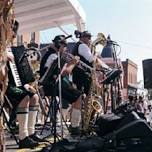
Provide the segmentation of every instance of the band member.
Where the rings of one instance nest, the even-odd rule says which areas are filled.
[[[23,86],[16,86],[16,85],[9,62],[13,62],[14,61],[14,57],[12,53],[9,51],[7,52],[8,62],[8,77],[9,81],[8,83],[8,87],[6,91],[6,94],[13,106],[16,110],[18,123],[19,123],[19,148],[30,148],[34,147],[38,145],[38,142],[42,141],[35,133],[35,129],[36,119],[38,107],[38,99],[39,101],[38,95],[33,92],[34,88],[28,84],[26,84]],[[13,37],[14,38],[15,38],[17,31],[18,27],[16,27],[14,32],[12,33]],[[8,50],[10,49],[12,48],[8,48]]]
[[[87,31],[82,32],[76,31],[78,32],[75,32],[77,38],[79,38],[79,40],[74,47],[72,53],[73,51],[73,55],[79,56],[81,61],[82,61],[90,66],[94,67],[94,63],[97,69],[99,68],[100,70],[101,68],[106,69],[110,71],[109,74],[110,77],[106,80],[108,80],[115,77],[119,74],[119,70],[114,70],[110,69],[108,65],[107,65],[99,58],[92,53],[90,47],[91,42],[91,38],[92,34]],[[89,71],[85,71],[79,68],[80,67],[75,67],[73,70],[73,81],[76,85],[78,89],[83,90],[83,92],[87,95],[88,95],[91,85],[92,80],[91,77],[91,72]],[[100,87],[99,83],[95,84],[99,87]]]
[[[10,100],[13,106],[13,108],[16,108],[17,114],[17,118],[19,125],[19,148],[31,148],[37,146],[38,144],[41,140],[35,133],[35,129],[36,119],[38,108],[39,107],[38,102],[39,99],[37,94],[36,94],[29,90],[33,89],[30,85],[26,84],[26,85],[20,87],[16,87],[13,82],[10,71],[8,72],[9,80],[8,87],[6,93],[7,96]]]
[[[80,32],[76,33],[76,37],[80,38],[79,39],[79,40],[76,44],[73,50],[73,55],[79,56],[81,61],[82,61],[90,66],[93,66],[93,63],[95,59],[92,53],[91,54],[91,49],[89,48],[91,41],[91,33],[87,32],[89,31],[83,31],[85,32]],[[88,94],[90,89],[91,83],[91,78],[90,71],[84,71],[81,69],[77,67],[76,66],[73,70],[73,81],[76,85],[79,90],[83,90],[83,91],[87,96]]]
[[[60,51],[62,57],[62,53],[67,50],[66,49],[67,45],[66,38],[64,35],[59,35],[55,37],[51,46],[44,56],[43,57],[41,61],[40,68],[40,75],[41,79],[40,80],[43,78],[48,68],[52,68],[51,74],[52,72],[52,74],[48,79],[47,85],[44,85],[44,91],[46,95],[54,96],[58,95],[59,91],[58,85],[57,81],[59,72],[58,65],[58,51]],[[72,70],[77,62],[77,60],[75,59],[69,63],[66,62],[63,67],[63,65],[60,66],[62,66],[60,72],[61,70],[61,90],[62,98],[69,102],[72,106],[73,107],[71,115],[71,128],[70,126],[71,135],[76,135],[80,133],[79,126],[81,119],[81,112],[80,110],[81,106],[80,101],[81,92],[77,90],[73,87],[71,82],[69,80],[68,76],[72,71]],[[62,64],[62,60],[61,63]]]

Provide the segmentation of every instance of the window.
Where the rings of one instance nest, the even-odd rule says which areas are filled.
[[[17,46],[19,46],[23,44],[23,35],[17,35]]]

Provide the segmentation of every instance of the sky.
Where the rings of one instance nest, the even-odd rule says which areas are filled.
[[[106,37],[110,34],[112,40],[117,42],[121,46],[121,51],[118,57],[123,61],[129,59],[138,65],[138,81],[143,80],[142,60],[152,58],[152,0],[79,0],[79,1],[85,12],[86,16],[86,30],[92,33],[94,40],[98,33],[103,33]],[[45,43],[50,42],[51,38],[51,34],[53,37],[56,33],[56,30],[52,29],[50,30],[46,30],[41,32],[41,42]],[[66,31],[70,34],[72,34],[75,27],[65,26]]]

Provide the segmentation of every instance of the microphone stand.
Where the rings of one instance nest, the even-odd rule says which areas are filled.
[[[62,115],[62,90],[61,87],[62,86],[61,82],[62,84],[61,79],[61,59],[60,61],[61,57],[60,59],[61,55],[60,51],[58,51],[58,68],[59,72],[58,79],[59,95],[59,110],[61,125],[61,139],[63,139],[63,128]]]
[[[49,110],[47,117],[48,117],[50,113],[51,111],[52,117],[53,121],[52,125],[52,129],[54,138],[54,142],[53,142],[55,145],[56,141],[57,136],[58,138],[57,133],[56,125],[57,121],[57,111],[59,110],[60,117],[61,127],[61,141],[63,138],[63,129],[62,114],[62,90],[61,85],[62,87],[61,74],[62,74],[61,70],[62,72],[61,67],[61,54],[59,50],[57,54],[58,56],[58,64],[57,62],[58,70],[58,76],[55,83],[53,94],[53,98],[50,105]],[[58,91],[59,96],[59,100],[56,99],[57,91]],[[42,128],[41,135],[42,133],[44,128],[43,126],[43,130]],[[52,112],[51,110],[51,106],[52,108]],[[47,71],[46,73],[48,73]],[[46,124],[46,121],[45,122]]]
[[[121,102],[117,100],[120,100],[119,97],[120,96],[119,93],[122,88],[122,84],[120,74],[117,78],[116,77],[114,81],[112,85],[111,83],[111,89],[112,95],[111,99],[112,97],[112,112],[115,110],[120,103],[118,102]],[[114,65],[115,63],[114,67],[118,69],[119,68],[118,61],[116,53],[116,46],[120,46],[116,43],[112,42],[113,48],[113,53]],[[113,89],[114,86],[114,91]]]

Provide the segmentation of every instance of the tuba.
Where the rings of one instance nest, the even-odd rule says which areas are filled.
[[[96,65],[94,61],[93,66],[93,70],[91,72],[92,82],[91,87],[89,93],[90,94],[86,97],[86,101],[84,101],[84,106],[82,118],[83,123],[82,128],[83,133],[86,134],[90,133],[92,131],[92,127],[95,122],[96,115],[101,114],[103,113],[102,98],[99,96],[97,94],[98,91],[96,85]],[[106,43],[106,39],[104,35],[105,34],[100,33],[99,32],[96,40],[92,42],[91,47],[92,53],[95,54],[96,45],[101,44],[101,45],[105,45]]]
[[[92,42],[91,46],[91,50],[93,54],[95,54],[95,50],[97,45],[99,44],[103,46],[105,46],[107,42],[107,40],[104,34],[102,33],[98,33],[97,38]]]

